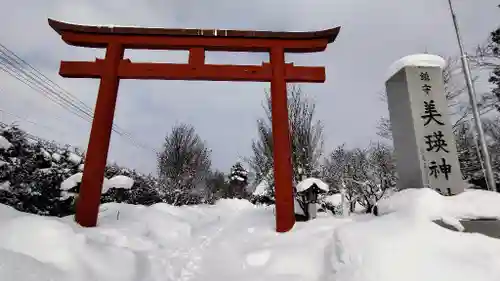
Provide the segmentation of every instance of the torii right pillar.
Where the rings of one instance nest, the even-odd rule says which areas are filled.
[[[390,77],[386,83],[386,87],[392,132],[397,163],[398,183],[398,189],[429,187],[445,195],[454,195],[464,191],[465,186],[459,164],[456,144],[450,120],[444,86],[443,69],[446,64],[445,60],[439,56],[424,54],[418,54],[405,57],[393,64]]]

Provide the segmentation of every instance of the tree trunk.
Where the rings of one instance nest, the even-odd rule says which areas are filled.
[[[351,213],[355,211],[356,201],[352,202],[350,202],[350,211]]]
[[[366,212],[367,213],[372,213],[373,206],[369,203],[367,203]]]

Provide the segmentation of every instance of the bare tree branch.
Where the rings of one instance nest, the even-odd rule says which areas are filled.
[[[318,173],[319,164],[319,160],[323,152],[323,126],[320,120],[315,120],[315,103],[303,95],[300,87],[291,85],[288,89],[288,110],[292,147],[292,158],[294,173],[294,178],[296,182],[300,181],[302,176],[310,177]],[[272,171],[273,165],[272,113],[271,96],[267,92],[267,98],[264,107],[266,118],[259,119],[257,123],[259,138],[252,143],[253,156],[247,160],[251,168],[255,173],[258,183],[265,178],[272,187],[273,183],[273,175]]]
[[[343,185],[345,187],[347,199],[351,202],[357,202],[369,211],[382,197],[386,195],[388,190],[395,188],[395,163],[391,148],[383,143],[374,143],[365,149],[346,149],[344,145],[337,147],[324,161],[322,173],[323,178],[335,189],[340,190]]]
[[[163,150],[158,157],[158,170],[159,178],[165,193],[169,193],[173,196],[172,200],[174,205],[191,204],[194,199],[197,192],[201,192],[210,170],[211,163],[209,150],[201,139],[196,133],[193,127],[184,123],[173,128],[170,134],[166,136]]]

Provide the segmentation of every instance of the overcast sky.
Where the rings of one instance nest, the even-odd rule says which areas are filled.
[[[386,104],[380,101],[379,91],[383,90],[385,75],[390,64],[405,55],[424,52],[448,56],[455,55],[458,51],[446,0],[244,0],[43,0],[0,0],[4,9],[0,22],[0,43],[11,49],[58,84],[93,108],[97,92],[98,81],[88,79],[63,79],[57,75],[60,60],[94,59],[103,55],[102,51],[67,46],[47,24],[47,17],[82,24],[106,24],[139,26],[269,30],[278,31],[310,31],[342,26],[338,39],[322,53],[309,55],[289,55],[288,60],[296,64],[326,66],[326,83],[303,85],[303,91],[317,102],[317,117],[325,122],[326,152],[345,142],[350,146],[364,146],[376,138],[376,127],[379,116],[388,116]],[[267,86],[263,83],[159,81],[121,81],[115,123],[133,134],[137,140],[152,148],[159,150],[165,136],[175,123],[191,123],[213,151],[213,166],[226,172],[239,158],[251,155],[251,140],[256,137],[256,119],[263,115],[262,104]],[[5,73],[0,71],[0,116],[3,122],[15,121],[32,134],[61,142],[83,147],[87,144],[90,125]],[[470,49],[485,40],[491,30],[500,24],[499,0],[454,0],[466,47]],[[135,147],[127,140],[114,134],[112,138],[109,160],[145,172],[155,172],[155,155],[150,151]],[[186,62],[187,53],[179,52],[138,51],[125,53],[132,60],[175,62]],[[207,63],[260,63],[269,56],[261,54],[217,54],[209,53]],[[483,81],[477,88],[486,90],[489,86]],[[39,125],[34,125],[21,119],[34,121]]]

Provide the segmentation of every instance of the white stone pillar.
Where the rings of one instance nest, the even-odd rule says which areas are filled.
[[[456,144],[450,121],[448,106],[445,94],[442,70],[446,63],[444,59],[438,56],[425,54],[418,54],[405,57],[393,64],[390,71],[390,77],[386,83],[389,110],[397,164],[398,179],[398,188],[416,188],[429,187],[448,195],[458,194],[464,190],[465,186],[459,166]]]

